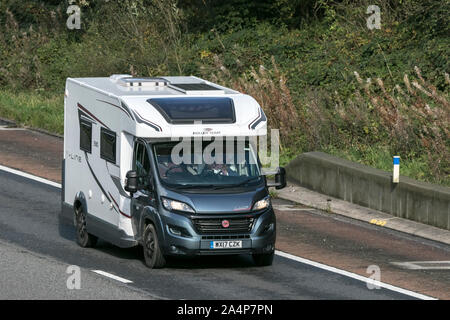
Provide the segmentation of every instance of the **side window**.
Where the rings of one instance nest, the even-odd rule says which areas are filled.
[[[89,153],[91,153],[92,147],[92,123],[82,119],[80,119],[80,149]]]
[[[141,142],[136,142],[135,145],[135,169],[139,177],[138,180],[139,184],[139,188],[143,188],[148,184],[148,180],[150,173],[150,163],[148,154],[144,144],[140,143]]]
[[[113,132],[104,128],[101,128],[100,147],[100,154],[101,158],[106,160],[115,164],[116,162],[116,134]]]

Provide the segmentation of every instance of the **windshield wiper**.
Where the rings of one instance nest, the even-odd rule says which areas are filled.
[[[210,188],[214,190],[233,187],[238,187],[249,183],[260,178],[260,176],[256,176],[245,180],[235,184],[222,184],[218,185],[210,184],[191,184],[181,185],[183,184],[175,185],[171,184],[170,187],[177,189],[197,189]]]
[[[220,188],[237,187],[244,185],[260,178],[262,176],[257,176],[245,180],[235,184],[227,184],[219,186]],[[216,188],[217,190],[217,187]]]
[[[178,189],[187,189],[204,188],[216,188],[216,185],[210,184],[194,184],[184,185],[178,184],[180,185],[171,185],[171,187]]]

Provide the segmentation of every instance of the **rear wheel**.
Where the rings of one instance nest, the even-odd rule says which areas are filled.
[[[252,256],[254,261],[257,266],[268,266],[272,265],[274,256],[274,252],[270,253],[264,254],[253,254]]]
[[[87,232],[86,223],[86,216],[84,212],[83,211],[81,206],[79,206],[75,208],[75,218],[77,237],[77,243],[82,247],[94,247],[96,244],[98,239],[96,236],[92,235]]]
[[[166,262],[164,255],[163,255],[159,245],[159,240],[155,228],[152,224],[148,224],[145,229],[143,237],[143,245],[145,264],[150,268],[163,268]]]

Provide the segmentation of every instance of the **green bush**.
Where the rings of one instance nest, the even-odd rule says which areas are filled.
[[[172,0],[76,1],[82,8],[82,30],[68,30],[65,25],[67,1],[3,0],[0,7],[0,116],[11,117],[26,125],[41,126],[59,133],[62,129],[62,110],[59,106],[66,77],[107,76],[114,73],[128,73],[141,76],[192,74],[249,92],[259,100],[269,117],[270,125],[282,128],[282,162],[286,162],[298,153],[313,150],[323,150],[382,168],[393,153],[400,153],[404,163],[412,164],[408,174],[418,179],[449,184],[449,125],[448,121],[450,33],[449,26],[450,2],[437,0],[335,0],[245,0]],[[373,3],[381,7],[381,30],[368,30],[366,8]],[[39,120],[39,111],[46,115]],[[28,94],[32,103],[26,103]],[[370,77],[370,86],[365,85]]]

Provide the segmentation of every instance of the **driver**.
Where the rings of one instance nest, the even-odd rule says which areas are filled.
[[[183,171],[182,167],[173,163],[174,162],[167,161],[165,162],[160,162],[158,165],[158,167],[159,173],[161,177],[166,177],[167,179],[167,172],[170,170],[171,173],[182,173]]]
[[[229,176],[237,176],[238,174],[236,169],[235,166],[231,165],[215,163],[207,165],[206,166],[205,170],[212,173],[220,175]]]

